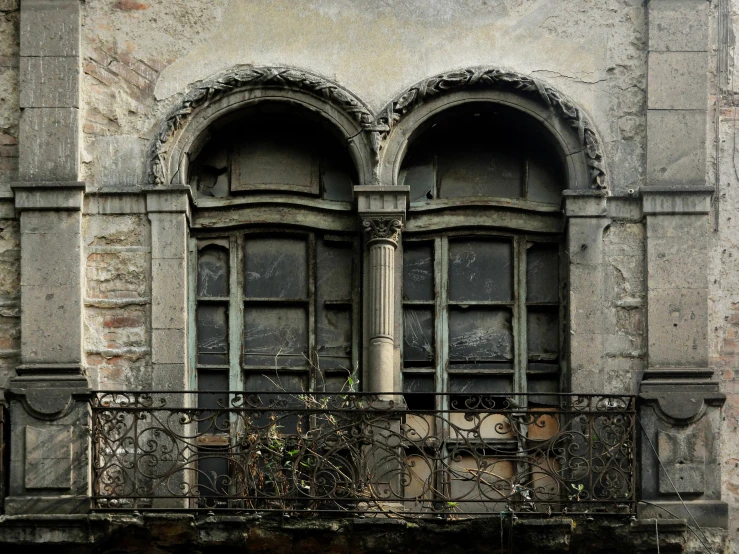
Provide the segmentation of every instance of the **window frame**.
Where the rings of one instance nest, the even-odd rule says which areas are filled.
[[[222,370],[228,368],[229,390],[246,391],[246,376],[274,373],[307,376],[308,391],[316,390],[318,369],[320,365],[320,358],[317,353],[318,298],[315,285],[318,276],[316,243],[321,239],[333,242],[345,242],[352,251],[351,298],[347,304],[351,313],[351,367],[348,372],[343,369],[320,369],[324,375],[343,375],[357,381],[360,372],[362,351],[362,304],[361,300],[362,254],[360,237],[355,233],[343,233],[314,228],[263,226],[245,224],[225,229],[210,231],[191,230],[190,239],[189,287],[190,291],[189,344],[191,372],[191,390],[198,391],[198,375],[200,371]],[[244,330],[247,299],[244,292],[244,244],[247,237],[304,237],[307,244],[307,297],[304,302],[307,307],[308,349],[309,361],[303,366],[296,367],[278,366],[259,366],[247,367],[245,363]],[[228,310],[228,363],[215,365],[198,363],[197,311],[199,302],[227,302]],[[197,285],[200,249],[211,244],[222,244],[228,241],[229,263],[229,297],[204,300],[197,296]],[[285,304],[293,304],[289,299]],[[276,298],[273,303],[280,304]]]

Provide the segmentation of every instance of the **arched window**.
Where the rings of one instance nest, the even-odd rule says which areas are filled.
[[[504,395],[517,392],[542,393],[528,398],[546,403],[545,393],[559,392],[564,349],[563,282],[561,276],[562,223],[560,201],[566,173],[556,146],[550,142],[543,127],[531,117],[505,105],[477,102],[447,109],[427,119],[412,136],[398,173],[398,184],[409,185],[411,202],[403,239],[403,379],[405,392],[429,392],[428,403],[434,398],[430,393],[486,393]],[[423,396],[408,396],[416,402],[425,402]]]
[[[359,366],[359,289],[360,243],[353,218],[349,224],[340,218],[352,212],[351,200],[357,176],[351,156],[336,129],[314,113],[290,102],[264,101],[215,122],[197,139],[190,155],[188,178],[197,206],[192,230],[195,280],[194,356],[201,408],[219,400],[207,391],[244,390],[339,391]]]

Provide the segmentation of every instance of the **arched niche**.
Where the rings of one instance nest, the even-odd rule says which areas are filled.
[[[484,67],[467,69],[434,76],[412,86],[400,94],[380,111],[375,121],[383,146],[379,155],[378,175],[380,183],[397,184],[400,167],[410,143],[431,119],[450,109],[457,109],[466,104],[487,104],[521,114],[522,122],[536,121],[543,132],[557,149],[566,169],[566,189],[598,191],[607,195],[609,183],[599,137],[593,125],[583,110],[559,91],[531,77],[495,68]]]
[[[368,134],[362,133],[374,120],[365,105],[347,90],[315,74],[290,68],[265,68],[245,67],[231,70],[194,86],[167,115],[151,145],[149,159],[149,179],[153,184],[164,186],[190,184],[190,164],[215,136],[217,131],[238,123],[240,119],[271,111],[283,122],[292,120],[298,127],[316,123],[319,131],[327,133],[343,144],[355,168],[357,184],[364,184],[369,181],[372,166]]]
[[[346,138],[339,129],[319,113],[298,103],[270,99],[247,105],[212,122],[191,144],[186,154],[187,162],[181,171],[195,198],[221,198],[234,197],[249,193],[290,193],[315,197],[324,200],[350,202],[353,196],[353,187],[359,184],[358,173]]]
[[[525,112],[500,103],[477,101],[460,103],[434,113],[415,128],[406,142],[406,149],[401,154],[396,180],[397,184],[410,186],[410,205],[495,199],[559,205],[562,192],[567,182],[567,156],[560,144],[540,121]]]

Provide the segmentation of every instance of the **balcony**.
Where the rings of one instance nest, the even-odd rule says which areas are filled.
[[[635,397],[622,395],[516,394],[505,397],[486,394],[425,394],[381,395],[363,393],[123,392],[95,392],[92,403],[93,471],[93,509],[97,511],[218,511],[324,515],[330,517],[349,515],[384,517],[457,519],[485,514],[635,514]]]

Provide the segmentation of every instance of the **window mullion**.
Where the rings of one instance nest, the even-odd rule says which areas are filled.
[[[436,392],[449,392],[448,364],[448,310],[447,306],[448,292],[448,238],[442,237],[434,239],[435,297],[435,310],[436,314],[435,335],[436,381]],[[448,410],[448,398],[442,396],[437,401],[437,409]]]
[[[308,301],[308,348],[307,357],[309,373],[308,378],[308,391],[315,391],[318,379],[316,374],[319,370],[319,361],[317,353],[316,322],[316,304],[317,300],[316,295],[316,236],[313,234],[308,234],[308,269],[307,273],[308,283],[307,291]],[[321,381],[324,382],[323,375]]]
[[[526,302],[527,293],[526,288],[527,271],[526,266],[527,241],[524,237],[514,237],[514,299],[515,303],[513,316],[514,336],[514,393],[527,393],[526,371],[528,363],[527,319]],[[524,396],[517,400],[522,405],[526,403],[526,397]]]
[[[243,338],[244,310],[243,276],[244,266],[244,244],[243,235],[230,236],[230,262],[229,285],[230,292],[229,315],[229,364],[230,370],[229,381],[231,389],[238,391],[244,390],[244,377],[241,359]]]
[[[351,363],[350,374],[355,384],[359,382],[359,363],[361,348],[361,319],[362,315],[361,308],[362,295],[361,284],[361,254],[360,241],[355,237],[352,242],[353,246],[352,251],[352,309],[351,326],[352,324]]]
[[[197,358],[198,347],[197,340],[197,328],[196,324],[197,314],[197,285],[198,265],[199,261],[198,256],[197,239],[191,238],[189,244],[189,276],[188,280],[189,296],[188,308],[189,312],[188,322],[189,366],[190,364],[189,379],[190,390],[194,391],[198,391]],[[193,397],[192,404],[196,405],[197,399]]]

